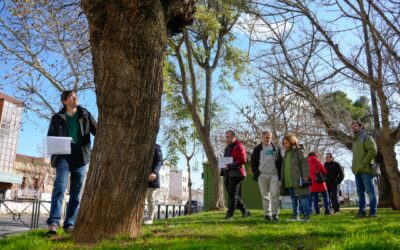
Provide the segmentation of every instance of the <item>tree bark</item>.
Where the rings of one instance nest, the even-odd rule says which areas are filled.
[[[395,144],[391,143],[389,138],[378,138],[381,151],[381,155],[383,155],[383,161],[379,164],[382,172],[383,178],[386,183],[384,190],[380,190],[380,192],[385,192],[387,196],[389,196],[390,200],[385,200],[387,199],[382,200],[384,202],[379,206],[384,206],[386,207],[391,206],[393,210],[400,210],[400,172],[398,168],[398,164],[396,159],[395,148]],[[381,199],[381,193],[379,198]],[[379,203],[381,203],[380,199]]]
[[[97,100],[99,115],[97,132],[88,176],[76,225],[72,233],[73,239],[77,242],[95,242],[118,235],[136,237],[140,229],[143,215],[145,194],[156,137],[159,127],[162,87],[162,65],[169,34],[178,32],[193,20],[194,4],[192,0],[161,1],[157,0],[136,1],[116,0],[112,1],[96,0],[82,0],[81,4],[89,22]]]

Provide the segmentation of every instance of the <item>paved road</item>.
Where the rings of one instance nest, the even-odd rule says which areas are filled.
[[[26,232],[30,230],[31,224],[31,215],[22,215],[19,219],[17,215],[14,218],[12,214],[6,214],[4,215],[0,215],[0,238],[1,238],[7,235],[13,234],[17,234],[21,233]],[[48,216],[49,215],[43,214],[39,217],[39,228],[46,228],[47,226],[45,222]]]

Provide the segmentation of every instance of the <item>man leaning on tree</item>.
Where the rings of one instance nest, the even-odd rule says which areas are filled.
[[[59,112],[52,116],[48,132],[48,136],[65,137],[72,137],[71,150],[71,154],[55,155],[51,155],[51,163],[52,167],[56,168],[56,174],[52,193],[50,214],[47,221],[48,227],[47,235],[52,235],[57,234],[56,230],[61,218],[61,210],[65,191],[67,187],[69,174],[70,174],[70,187],[69,194],[70,196],[66,212],[66,216],[63,225],[64,231],[69,232],[74,226],[79,207],[81,191],[86,175],[87,170],[86,165],[90,162],[91,144],[90,134],[95,135],[97,123],[89,111],[79,105],[78,98],[76,92],[71,90],[61,92],[61,100],[63,107]]]
[[[262,198],[264,213],[264,218],[266,222],[278,222],[279,220],[278,216],[279,212],[279,197],[280,187],[279,183],[282,161],[283,156],[279,147],[272,142],[272,133],[268,131],[265,131],[261,134],[263,142],[255,147],[251,156],[251,166],[253,174],[253,179],[258,182]]]

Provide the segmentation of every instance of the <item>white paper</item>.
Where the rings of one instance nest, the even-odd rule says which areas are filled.
[[[233,158],[231,157],[221,157],[218,162],[218,168],[225,168],[225,165],[232,163],[233,163]]]
[[[47,152],[49,155],[56,154],[71,154],[71,144],[73,139],[70,137],[62,137],[48,136],[47,139]]]

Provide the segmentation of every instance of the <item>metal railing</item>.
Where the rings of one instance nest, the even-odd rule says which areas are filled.
[[[187,207],[184,206],[186,205],[162,204],[158,204],[160,205],[156,205],[155,218],[156,219],[166,219],[179,216],[186,215],[188,214]],[[198,213],[203,211],[203,207],[201,206],[192,207],[192,213]],[[147,213],[147,209],[145,209],[145,214]]]
[[[49,204],[52,202],[37,199],[23,200],[0,199],[0,210],[4,207],[7,213],[0,215],[0,237],[5,235],[23,231],[37,229],[45,226],[45,221],[43,221],[43,215],[47,217],[50,211],[44,204]],[[166,219],[186,215],[187,213],[187,208],[183,205],[176,205],[166,204],[164,205],[156,205],[155,219]],[[10,203],[19,204],[27,203],[18,209],[11,208]],[[202,206],[192,207],[192,212],[197,213],[203,210]],[[145,209],[145,215],[147,210]]]
[[[0,199],[0,209],[5,208],[6,213],[0,217],[0,236],[26,230],[38,229],[40,227],[39,220],[41,211],[45,210],[48,214],[49,212],[48,208],[43,204],[50,204],[50,201],[43,201],[38,199],[26,200],[14,200]],[[22,204],[22,207],[11,209],[10,203],[18,204]]]

